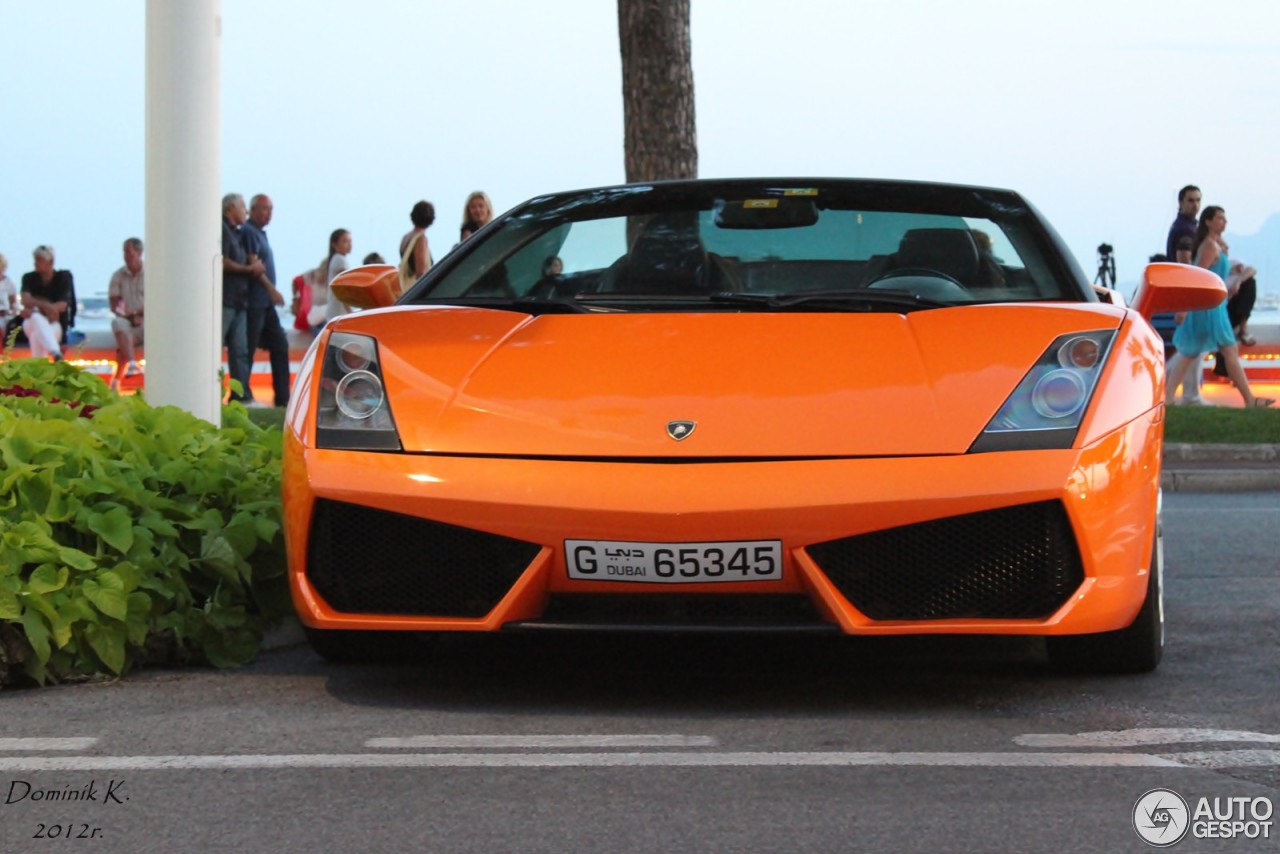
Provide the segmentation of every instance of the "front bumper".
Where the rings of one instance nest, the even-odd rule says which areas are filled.
[[[1113,630],[1130,624],[1145,595],[1159,480],[1160,426],[1153,413],[1080,450],[1030,451],[937,457],[665,464],[379,454],[305,448],[290,434],[285,451],[285,516],[292,596],[303,623],[317,628],[428,631],[491,631],[514,625],[528,626],[566,613],[564,602],[619,601],[628,597],[658,606],[712,600],[809,602],[814,623],[852,634],[973,633],[996,634],[1072,634]],[[917,608],[904,619],[851,593],[847,571],[835,572],[826,554],[831,543],[976,514],[989,520],[979,540],[1001,539],[1000,511],[1019,512],[1026,507],[1058,508],[1062,530],[1078,558],[1077,578],[1018,617],[945,616]],[[456,597],[457,607],[368,606],[399,601],[394,588],[372,598],[348,595],[340,584],[344,572],[360,579],[366,557],[398,529],[356,524],[335,545],[332,525],[316,518],[340,512],[343,504],[411,517],[495,543],[506,574]],[[569,579],[562,550],[564,539],[681,542],[781,539],[784,551],[783,578],[764,582],[666,585]],[[893,573],[896,548],[919,582],[929,562],[947,563],[946,544],[927,560],[908,554],[909,539],[880,543],[885,572]],[[723,608],[717,626],[774,625],[736,604]],[[403,571],[431,583],[431,561],[415,561]],[[405,544],[410,555],[424,551],[420,541]]]

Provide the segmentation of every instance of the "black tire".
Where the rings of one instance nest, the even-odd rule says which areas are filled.
[[[332,663],[361,663],[423,660],[429,657],[436,637],[426,633],[384,631],[322,630],[304,626],[305,636],[312,649],[325,660]]]
[[[1050,665],[1060,670],[1101,674],[1135,674],[1153,672],[1161,661],[1164,643],[1163,582],[1163,549],[1161,525],[1157,514],[1156,531],[1153,539],[1152,556],[1146,599],[1132,624],[1124,629],[1094,634],[1069,636],[1050,636],[1045,639]]]

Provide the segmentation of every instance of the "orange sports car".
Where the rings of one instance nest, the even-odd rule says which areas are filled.
[[[1222,281],[1208,271],[1176,264],[1152,264],[1130,306],[1115,292],[1092,287],[1057,234],[1028,202],[1013,192],[987,188],[876,180],[765,179],[665,182],[544,195],[515,208],[460,245],[402,294],[398,268],[384,265],[349,270],[331,284],[331,294],[363,309],[328,323],[304,360],[286,422],[284,496],[291,591],[310,642],[326,658],[356,658],[387,632],[796,630],[863,635],[938,633],[1044,635],[1053,662],[1102,671],[1143,672],[1158,665],[1163,642],[1160,472],[1164,407],[1163,345],[1147,320],[1154,312],[1212,307],[1225,297]]]

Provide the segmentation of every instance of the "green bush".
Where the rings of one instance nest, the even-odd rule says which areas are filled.
[[[253,425],[240,405],[225,406],[221,429],[175,407],[151,407],[141,396],[117,397],[100,378],[64,364],[24,358],[0,363],[0,684],[22,674],[41,684],[89,674],[122,674],[141,661],[200,661],[230,667],[252,659],[269,624],[291,610],[286,585],[279,494],[281,432]]]
[[[1280,444],[1280,409],[1272,408],[1247,409],[1222,406],[1167,406],[1166,411],[1165,441],[1171,443],[1262,444]]]

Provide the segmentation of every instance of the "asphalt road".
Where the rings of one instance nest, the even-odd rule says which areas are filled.
[[[1047,671],[1035,640],[688,637],[472,637],[447,639],[431,662],[337,667],[324,664],[304,646],[275,650],[241,671],[150,671],[114,683],[65,686],[0,694],[0,851],[544,851],[548,852],[1149,851],[1131,826],[1135,802],[1152,788],[1171,788],[1194,811],[1199,803],[1259,811],[1280,801],[1280,492],[1165,495],[1169,645],[1160,671],[1144,678],[1063,676]],[[1269,815],[1271,839],[1182,839],[1174,851],[1279,851],[1280,816]]]

